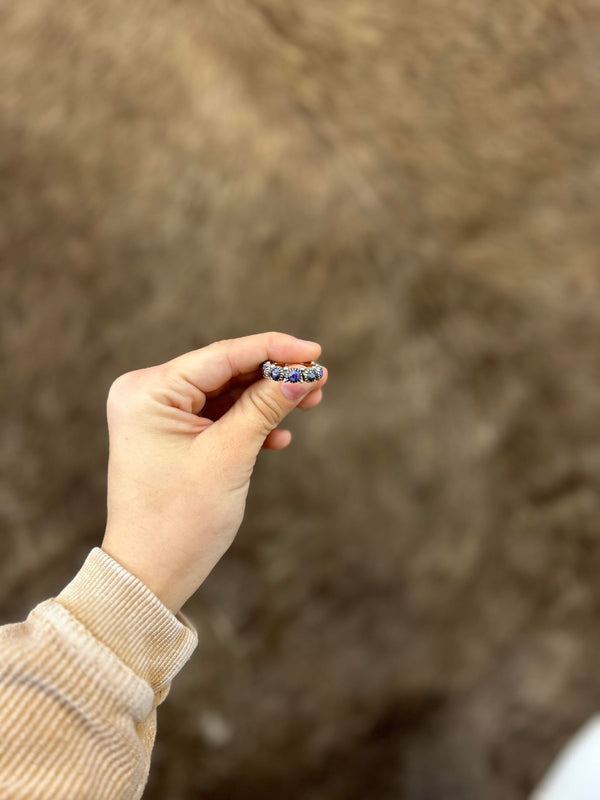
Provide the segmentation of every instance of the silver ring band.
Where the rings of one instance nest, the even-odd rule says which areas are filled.
[[[284,364],[267,360],[261,364],[262,376],[277,381],[296,383],[297,382],[314,382],[319,380],[323,375],[323,367],[314,361],[306,362],[296,365],[292,365]]]

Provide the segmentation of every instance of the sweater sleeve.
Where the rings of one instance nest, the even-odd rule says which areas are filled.
[[[138,800],[146,784],[156,729],[156,706],[166,697],[172,680],[189,658],[197,645],[197,633],[184,614],[173,615],[149,589],[98,547],[93,549],[72,582],[56,597],[38,604],[23,622],[0,626],[0,797],[4,800]]]

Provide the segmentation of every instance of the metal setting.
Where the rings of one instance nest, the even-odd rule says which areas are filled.
[[[268,378],[272,380],[286,382],[314,382],[319,380],[323,375],[323,367],[315,361],[303,362],[290,365],[267,360],[261,364],[261,369],[263,377]]]

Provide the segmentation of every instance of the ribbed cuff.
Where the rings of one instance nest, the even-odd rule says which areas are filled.
[[[149,588],[101,549],[93,548],[75,577],[56,598],[70,613],[137,675],[147,682],[156,694],[167,687],[188,660],[196,647],[198,639],[196,630],[181,612],[175,616]]]

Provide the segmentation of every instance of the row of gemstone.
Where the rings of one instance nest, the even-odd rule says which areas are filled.
[[[313,382],[319,380],[323,375],[323,369],[319,364],[312,367],[282,367],[266,362],[263,366],[262,373],[264,378],[265,376],[277,381],[300,382]]]

